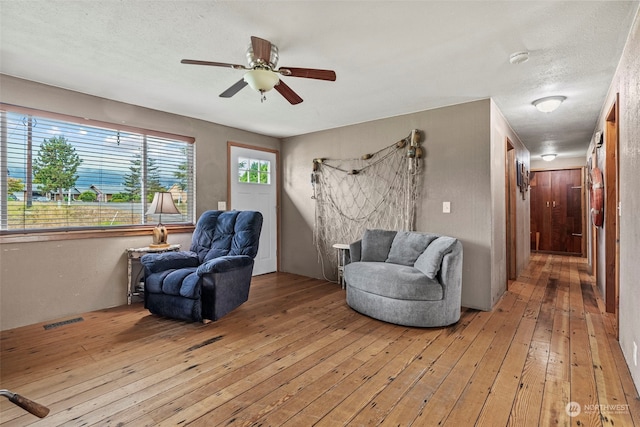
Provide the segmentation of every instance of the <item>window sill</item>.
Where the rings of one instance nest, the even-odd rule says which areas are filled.
[[[36,242],[70,240],[98,238],[102,238],[123,237],[145,235],[151,236],[154,225],[146,227],[117,228],[105,229],[47,231],[37,232],[6,232],[0,235],[0,244],[15,243]],[[196,226],[192,224],[176,225],[165,225],[169,232],[169,235],[179,233],[192,233]]]

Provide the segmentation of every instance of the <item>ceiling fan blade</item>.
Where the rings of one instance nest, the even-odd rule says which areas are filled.
[[[242,78],[237,82],[222,93],[218,96],[225,98],[230,98],[246,86],[247,86],[247,82]]]
[[[278,84],[274,87],[290,104],[295,105],[303,102],[303,99],[298,95],[287,85],[281,80],[280,80]]]
[[[265,64],[269,64],[271,55],[271,42],[267,40],[259,38],[260,37],[251,36],[251,42],[254,55],[256,60],[262,60]]]
[[[238,69],[249,69],[242,65],[236,64],[224,63],[207,61],[195,60],[185,59],[181,59],[181,63],[185,64],[200,65],[211,66],[224,67]]]
[[[306,68],[288,67],[282,67],[277,71],[281,74],[288,76],[332,81],[336,81],[336,75],[335,71],[331,70],[315,69]]]

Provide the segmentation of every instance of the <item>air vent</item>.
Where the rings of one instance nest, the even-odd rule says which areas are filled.
[[[53,329],[59,327],[70,324],[80,322],[84,320],[82,317],[77,317],[79,318],[75,318],[62,321],[44,325],[44,329],[47,330]]]

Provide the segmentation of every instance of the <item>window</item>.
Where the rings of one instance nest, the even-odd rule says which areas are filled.
[[[265,160],[259,160],[240,157],[238,160],[238,182],[244,183],[269,184],[271,183],[271,173],[270,162]]]
[[[0,117],[2,121],[1,143],[0,184],[1,206],[0,233],[67,229],[101,229],[159,223],[157,215],[145,215],[156,191],[170,191],[181,214],[163,215],[161,219],[164,224],[192,224],[194,217],[194,146],[192,138],[161,133],[0,104]]]

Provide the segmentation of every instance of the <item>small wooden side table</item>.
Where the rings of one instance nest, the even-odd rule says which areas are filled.
[[[127,303],[129,306],[132,302],[132,296],[140,296],[141,292],[134,287],[138,282],[133,280],[133,263],[140,264],[140,258],[144,255],[150,253],[159,253],[173,251],[180,251],[181,245],[179,244],[173,244],[163,248],[152,248],[148,247],[134,248],[130,248],[126,249],[127,257]],[[139,277],[141,265],[136,278]]]
[[[344,290],[345,287],[344,274],[344,268],[346,264],[346,257],[350,247],[349,244],[337,243],[333,244],[333,248],[338,249],[337,256],[337,264],[338,282]]]

